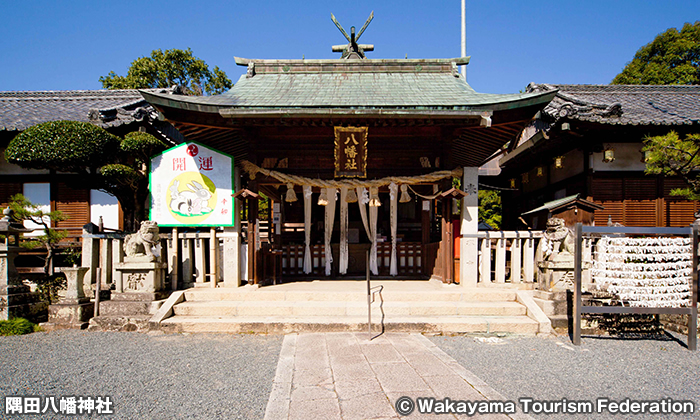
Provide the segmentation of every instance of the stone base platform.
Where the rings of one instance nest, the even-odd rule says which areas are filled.
[[[30,288],[25,285],[9,285],[0,290],[0,318],[5,320],[20,317],[25,318],[32,322],[38,323],[47,320],[47,311],[49,304],[46,302],[39,301],[36,294],[30,292]]]
[[[168,296],[169,292],[160,291],[158,292],[123,292],[125,293],[112,292],[111,296],[111,300],[100,302],[99,312],[99,316],[91,319],[88,331],[136,331],[143,332],[149,329],[148,322],[151,317],[162,305],[165,300]]]
[[[105,316],[95,317],[91,319],[88,327],[88,331],[128,331],[145,332],[149,331],[149,321],[152,315],[148,314],[143,315]]]
[[[94,303],[89,301],[74,304],[64,303],[53,304],[49,306],[49,321],[41,324],[42,329],[49,331],[65,329],[87,329],[90,318],[94,315]]]

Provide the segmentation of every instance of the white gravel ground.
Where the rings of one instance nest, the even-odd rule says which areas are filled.
[[[76,416],[49,415],[52,411],[42,415],[7,415],[5,405],[7,396],[42,396],[42,406],[46,396],[55,396],[57,404],[61,396],[110,396],[114,414],[97,416],[94,412],[89,418],[142,419],[262,419],[270,393],[283,336],[240,335],[111,333],[70,331],[61,331],[0,338],[0,418],[22,419],[39,418],[68,418]]]
[[[685,346],[686,336],[670,335],[665,339],[624,339],[597,337],[583,337],[581,347],[573,346],[567,336],[546,339],[540,338],[506,337],[435,336],[430,338],[436,345],[508,399],[517,402],[521,398],[531,398],[535,401],[592,401],[595,405],[598,398],[606,398],[613,401],[636,400],[657,400],[668,398],[678,401],[692,401],[696,411],[692,414],[669,415],[649,414],[612,414],[608,412],[585,414],[543,414],[528,413],[537,419],[605,419],[610,418],[657,419],[675,419],[700,418],[700,351],[691,352]]]

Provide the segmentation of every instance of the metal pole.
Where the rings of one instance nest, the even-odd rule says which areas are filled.
[[[371,322],[371,295],[370,276],[369,259],[370,251],[366,251],[366,272],[367,292],[368,314],[368,332],[369,336],[368,339],[370,340],[372,339]]]
[[[582,255],[582,223],[576,223],[575,228],[575,242],[574,265],[575,284],[574,289],[574,297],[573,302],[574,306],[573,315],[573,345],[580,345],[581,323],[581,269],[582,263],[581,259]]]
[[[98,317],[99,315],[100,296],[101,288],[101,276],[98,276],[96,283],[95,291],[94,310],[94,317]]]

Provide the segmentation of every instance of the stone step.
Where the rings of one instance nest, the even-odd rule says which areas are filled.
[[[174,315],[179,316],[212,316],[217,317],[232,316],[363,316],[367,314],[367,303],[358,301],[209,301],[186,301],[173,306]],[[383,308],[385,315],[407,316],[451,316],[455,315],[508,316],[526,316],[526,307],[516,302],[419,301],[390,301],[384,300]],[[379,302],[374,302],[373,307],[373,313],[379,314]]]
[[[167,332],[194,333],[254,333],[285,334],[297,332],[310,332],[367,331],[367,316],[352,316],[340,317],[330,320],[326,317],[318,316],[294,317],[280,316],[202,317],[176,316],[162,321],[160,328]],[[493,317],[477,316],[451,316],[447,317],[431,316],[387,316],[384,320],[384,331],[431,333],[504,333],[528,335],[538,334],[539,324],[526,316]],[[373,316],[373,331],[380,332],[379,316]]]
[[[117,300],[108,300],[100,302],[99,311],[99,315],[112,316],[146,315],[147,315],[156,313],[165,300],[149,301],[139,301]]]
[[[91,318],[89,322],[88,331],[131,331],[146,332],[150,330],[149,321],[152,315],[99,315],[101,316]]]
[[[348,291],[326,291],[322,290],[292,291],[272,290],[264,288],[236,289],[190,289],[185,292],[185,300],[191,301],[341,301],[346,302],[350,301],[365,302],[367,298],[366,290]],[[456,286],[456,290],[393,291],[385,287],[382,293],[385,301],[467,301],[492,302],[515,301],[516,297],[516,291],[507,289],[492,288],[480,288],[461,290]]]
[[[560,328],[564,329],[568,328],[569,323],[569,319],[568,315],[549,315],[548,317],[550,320],[553,329],[554,328]]]
[[[555,301],[549,300],[533,297],[533,299],[546,315],[550,317],[556,315],[567,315],[568,306],[566,301]]]

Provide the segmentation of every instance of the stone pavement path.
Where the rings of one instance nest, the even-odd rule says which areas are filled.
[[[420,334],[387,333],[369,341],[367,333],[309,333],[285,335],[278,363],[275,380],[265,415],[266,420],[291,419],[400,419],[395,404],[402,397],[410,397],[414,404],[417,397],[431,397],[441,400],[448,398],[453,401],[506,401],[503,397]],[[531,419],[519,412],[515,414],[490,414],[473,416],[477,418],[496,419]],[[434,414],[421,414],[417,406],[407,419],[437,418]],[[438,418],[469,418],[460,414],[442,414]]]

